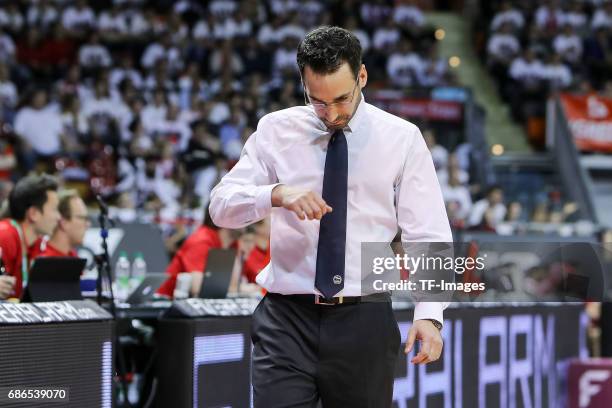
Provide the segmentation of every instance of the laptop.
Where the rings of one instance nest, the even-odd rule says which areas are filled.
[[[23,293],[22,297],[22,301],[27,302],[43,302],[73,300],[82,300],[80,285],[80,276],[86,265],[86,260],[81,258],[73,257],[39,257],[34,260],[29,271],[29,277],[28,284]]]
[[[127,298],[126,303],[134,305],[138,305],[147,303],[153,301],[157,290],[165,281],[168,277],[168,275],[164,273],[147,273],[142,281]]]
[[[226,298],[227,296],[237,250],[233,249],[210,249],[208,253],[202,284],[199,295],[200,298]]]

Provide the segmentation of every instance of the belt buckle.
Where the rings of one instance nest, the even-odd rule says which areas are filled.
[[[335,298],[339,300],[336,302],[326,302],[325,300],[321,301],[321,299],[326,299],[319,295],[315,295],[315,304],[320,305],[324,305],[331,306],[344,303],[343,302],[343,296],[339,296],[338,298]]]

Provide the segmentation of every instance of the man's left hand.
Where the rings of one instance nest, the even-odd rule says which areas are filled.
[[[409,331],[405,349],[406,354],[410,353],[416,340],[420,340],[421,344],[419,352],[411,361],[414,364],[426,364],[438,360],[441,354],[443,346],[443,343],[440,331],[436,328],[432,322],[428,320],[416,320]]]

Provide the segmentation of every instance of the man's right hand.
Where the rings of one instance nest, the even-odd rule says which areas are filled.
[[[304,189],[292,187],[285,185],[277,185],[272,191],[272,207],[282,207],[293,212],[302,220],[308,219],[311,220],[316,219],[320,220],[325,214],[331,212],[332,208],[316,193],[312,191]]]
[[[4,275],[0,276],[0,299],[5,299],[9,297],[13,292],[14,287],[16,282],[16,278],[13,276]]]

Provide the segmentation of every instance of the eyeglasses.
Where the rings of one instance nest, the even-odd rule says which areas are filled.
[[[71,217],[76,218],[83,221],[88,221],[90,220],[88,216],[86,215],[74,215]]]
[[[324,110],[328,108],[337,106],[338,107],[345,107],[349,105],[353,102],[355,93],[355,89],[357,88],[358,83],[359,83],[357,78],[353,90],[351,96],[349,100],[334,102],[330,103],[318,102],[311,102],[309,97],[305,91],[305,87],[303,81],[302,81],[304,100],[306,105],[313,106],[314,109],[319,110]]]

